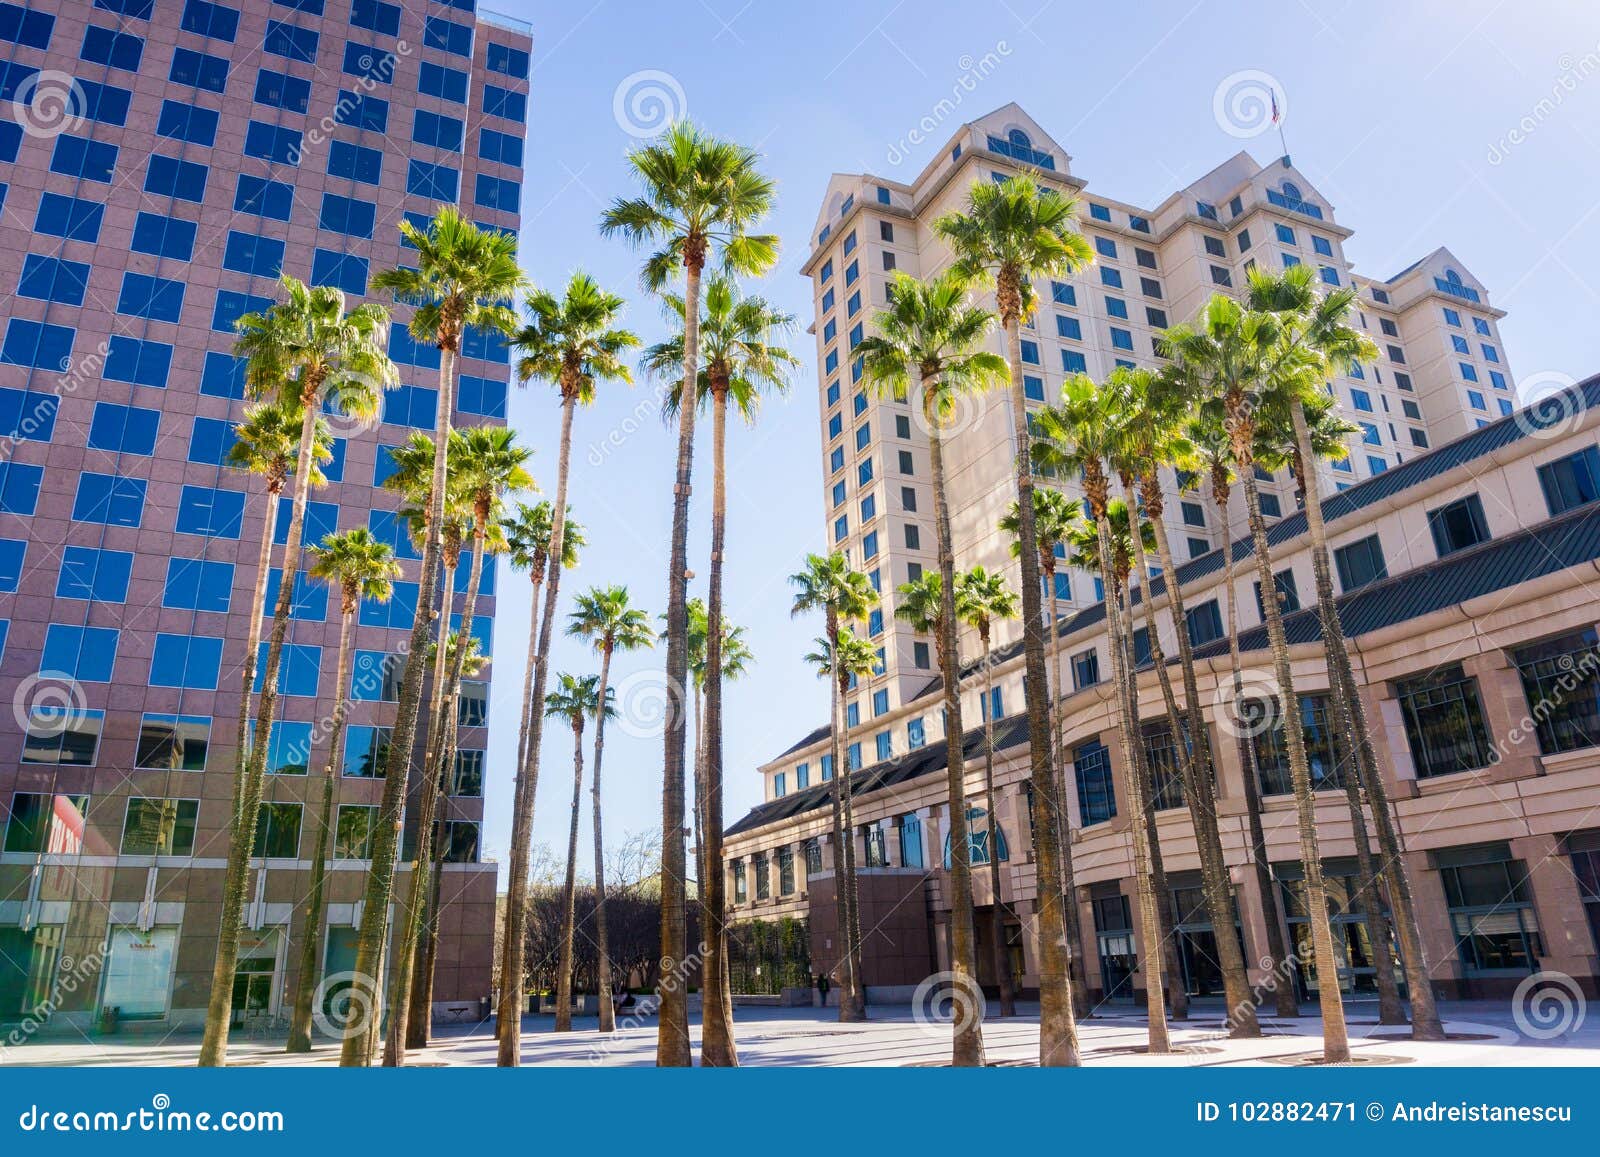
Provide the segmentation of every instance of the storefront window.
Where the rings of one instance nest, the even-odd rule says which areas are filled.
[[[1357,865],[1352,858],[1328,859],[1324,864],[1324,882],[1339,969],[1340,991],[1366,993],[1376,992],[1376,966],[1361,900]],[[1319,991],[1304,889],[1304,877],[1299,863],[1274,865],[1273,873],[1280,884],[1284,910],[1291,938],[1303,970],[1302,980],[1308,993]],[[1403,987],[1404,979],[1397,947],[1393,941],[1391,924],[1390,954],[1395,963],[1397,980]],[[1386,915],[1389,908],[1381,894],[1378,898]]]
[[[176,926],[159,926],[143,932],[132,926],[112,926],[109,939],[109,951],[100,1003],[102,1008],[116,1008],[121,1019],[159,1019],[167,1014],[178,933]]]
[[[1469,848],[1447,849],[1436,853],[1460,959],[1467,975],[1528,974],[1536,971],[1543,947],[1524,862],[1512,858],[1508,845],[1496,844]]]

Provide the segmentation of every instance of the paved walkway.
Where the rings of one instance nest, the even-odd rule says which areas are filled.
[[[935,1066],[948,1063],[950,1027],[920,1023],[907,1006],[876,1006],[867,1024],[839,1025],[833,1009],[745,1007],[735,1013],[741,1063],[750,1066]],[[1453,1039],[1438,1043],[1412,1042],[1403,1027],[1377,1026],[1375,1005],[1352,1001],[1347,1010],[1356,1059],[1442,1066],[1600,1066],[1600,1016],[1588,1016],[1577,1028],[1550,1039],[1537,1039],[1518,1028],[1507,1003],[1450,1003],[1440,1008]],[[1238,1042],[1221,1036],[1221,1010],[1199,1009],[1189,1022],[1173,1022],[1172,1041],[1184,1051],[1163,1058],[1142,1055],[1147,1030],[1143,1017],[1130,1011],[1100,1014],[1079,1028],[1086,1065],[1193,1067],[1292,1063],[1292,1058],[1320,1052],[1320,1020],[1311,1016],[1289,1021],[1263,1016],[1264,1037]],[[524,1063],[530,1065],[650,1066],[654,1061],[656,1026],[653,1017],[619,1017],[618,1032],[600,1038],[593,1018],[577,1018],[572,1034],[554,1034],[549,1017],[529,1017],[524,1024]],[[126,1033],[92,1040],[41,1039],[0,1051],[0,1067],[80,1065],[189,1066],[198,1057],[199,1034],[150,1035]],[[489,1025],[442,1026],[431,1049],[412,1054],[412,1064],[432,1066],[487,1066],[495,1063],[496,1043]],[[1038,1006],[1021,1005],[1016,1019],[989,1020],[984,1027],[988,1058],[993,1065],[1031,1065],[1037,1062]],[[337,1046],[321,1041],[310,1056],[286,1056],[280,1040],[235,1039],[230,1048],[230,1062],[242,1066],[337,1063]],[[698,1044],[699,1025],[690,1030]]]

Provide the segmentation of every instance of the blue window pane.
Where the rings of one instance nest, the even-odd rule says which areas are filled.
[[[461,412],[482,415],[505,420],[508,388],[507,383],[487,378],[462,374],[459,380],[457,407]]]
[[[185,48],[177,48],[174,53],[168,78],[171,82],[183,84],[214,93],[225,91],[230,62],[225,58]]]
[[[447,165],[432,164],[413,159],[408,162],[407,193],[446,203],[453,203],[457,198],[459,187],[459,171]]]
[[[233,539],[239,538],[245,496],[243,492],[185,484],[182,491],[174,528],[179,533]]]
[[[126,599],[133,560],[133,553],[80,546],[67,546],[63,550],[55,597],[63,599],[91,600],[112,603],[123,603]]]
[[[272,723],[266,747],[265,766],[267,774],[282,775],[303,775],[307,773],[310,763],[313,746],[313,725],[305,722],[279,720]],[[252,737],[256,734],[252,723]]]
[[[27,549],[27,540],[0,538],[0,593],[15,593],[18,587]],[[1,651],[4,643],[0,643]]]
[[[349,142],[333,141],[330,146],[327,170],[330,175],[370,184],[380,183],[382,168],[382,150],[355,145]]]
[[[412,136],[413,142],[453,151],[460,151],[463,134],[463,124],[459,119],[420,109],[414,112]]]
[[[136,527],[140,525],[147,484],[144,480],[88,472],[84,472],[79,479],[72,515],[74,521]]]
[[[351,126],[382,133],[387,131],[389,102],[368,93],[341,89],[333,113],[336,124]]]
[[[111,182],[119,151],[118,146],[64,133],[56,138],[50,165],[51,172],[98,182]]]
[[[148,680],[151,686],[209,690],[215,690],[218,682],[222,651],[222,640],[217,638],[168,634],[156,634]]]
[[[468,75],[465,71],[447,68],[424,60],[420,66],[419,89],[423,94],[458,103],[465,103],[467,97]]]
[[[82,96],[83,115],[87,119],[121,127],[125,126],[132,95],[131,91],[117,86],[76,78],[75,83]]]
[[[398,581],[393,584],[393,589],[390,600],[381,603],[370,599],[362,599],[358,614],[360,625],[382,628],[409,629],[414,623],[419,596],[418,583]]]
[[[82,199],[47,192],[42,194],[33,227],[35,232],[75,240],[97,242],[104,209],[103,205]]]
[[[491,41],[487,46],[486,65],[489,71],[495,72],[518,79],[528,79],[530,61],[528,52]],[[881,190],[885,195],[888,190]]]
[[[248,213],[274,220],[287,221],[291,213],[293,198],[293,187],[290,183],[272,180],[241,174],[238,180],[233,207],[235,211]]]
[[[175,100],[165,100],[159,112],[156,127],[156,135],[208,147],[214,143],[219,117],[217,111],[195,107]]]
[[[83,303],[89,272],[88,264],[34,254],[30,254],[25,258],[17,289],[18,296],[77,306]]]
[[[357,297],[365,296],[368,283],[368,261],[364,258],[335,251],[318,248],[314,251],[310,281],[313,286],[333,286]]]
[[[520,167],[523,160],[523,142],[520,137],[485,128],[479,132],[479,156],[486,160]]]
[[[291,599],[290,618],[299,621],[326,622],[329,590],[328,586],[311,578],[305,571],[297,571]],[[275,567],[270,569],[260,612],[266,618],[270,618],[275,614],[282,581],[282,568]]]
[[[81,59],[125,71],[137,71],[142,58],[144,39],[138,35],[109,28],[91,25],[86,30],[79,54]],[[0,36],[4,36],[10,21],[0,15]],[[35,14],[26,12],[23,23],[24,29]],[[7,4],[2,9],[12,9],[13,5]]]
[[[315,61],[320,37],[315,29],[299,27],[278,20],[268,20],[263,45],[263,52],[310,64]]]
[[[508,90],[494,84],[484,84],[483,89],[483,112],[487,115],[502,117],[519,123],[526,122],[526,95]]]
[[[35,511],[43,473],[43,467],[6,461],[0,463],[0,513],[31,516]]]
[[[197,223],[148,211],[141,211],[135,221],[131,246],[134,251],[186,261],[192,257]]]
[[[136,455],[148,455],[152,453],[157,439],[160,416],[160,410],[104,402],[96,403],[87,442],[89,448]]]
[[[369,529],[376,538],[390,547],[398,560],[416,560],[422,557],[416,546],[406,519],[391,511],[372,509],[368,517]],[[388,454],[380,448],[380,458],[387,458]]]
[[[243,151],[245,156],[263,159],[276,163],[298,165],[302,154],[302,133],[296,130],[251,119],[247,127]]]
[[[254,276],[276,278],[282,273],[285,243],[274,238],[259,236],[234,230],[228,233],[222,261],[224,268]]]
[[[401,386],[385,392],[383,406],[383,421],[390,424],[406,426],[417,429],[430,430],[436,426],[438,397],[437,390],[418,386]]]
[[[323,229],[366,239],[372,238],[375,218],[375,205],[334,194],[324,193],[318,225]]]
[[[350,22],[353,26],[367,29],[391,36],[398,35],[402,8],[396,4],[386,3],[381,0],[354,0],[351,11]]]
[[[237,34],[239,12],[231,8],[201,0],[187,0],[180,26],[185,31],[216,39],[232,42]]]
[[[393,77],[396,60],[392,53],[355,42],[348,42],[345,47],[343,62],[343,72],[374,83],[389,83]]]
[[[158,155],[150,157],[144,189],[147,193],[198,203],[203,202],[208,176],[208,167],[201,164]]]
[[[187,457],[190,462],[207,465],[220,466],[226,463],[228,455],[236,441],[235,426],[227,421],[196,416],[193,423]]]
[[[333,502],[307,501],[303,521],[302,542],[306,544],[320,543],[324,537],[337,531],[339,505]],[[280,496],[276,513],[274,543],[281,546],[287,544],[288,531],[293,511],[293,499],[286,495]]]
[[[265,311],[274,304],[273,298],[230,291],[219,291],[215,301],[211,328],[218,331],[233,332],[238,318],[247,313]]]
[[[70,369],[75,330],[67,327],[13,318],[8,324],[3,345],[0,345],[0,361],[10,364],[66,372]]]
[[[16,4],[7,3],[0,6],[0,39],[28,47],[43,50],[48,47],[55,21],[54,14],[33,11]],[[109,61],[84,54],[84,59],[94,60],[99,64]],[[105,32],[109,30],[91,28],[89,32]],[[85,37],[85,49],[89,43],[89,37]]]
[[[239,399],[245,397],[245,360],[227,354],[213,351],[206,354],[201,377],[200,390],[202,395]]]
[[[172,558],[168,562],[163,599],[164,607],[220,613],[226,613],[231,603],[234,574],[234,564],[200,559]]]
[[[182,281],[131,272],[125,272],[117,305],[117,312],[151,320],[176,323],[180,318],[186,285]]]
[[[26,440],[48,442],[52,440],[60,400],[57,395],[39,390],[24,390],[5,388],[0,390],[0,437],[21,441]]]
[[[279,695],[312,697],[316,695],[320,675],[321,647],[298,644],[285,644],[282,650],[278,682]],[[263,641],[259,648],[254,690],[259,693],[264,682],[269,643]]]
[[[59,672],[83,682],[110,682],[113,674],[119,634],[116,629],[50,624],[47,629],[39,667],[39,672]]]
[[[470,57],[472,49],[473,31],[471,27],[435,17],[425,17],[424,30],[424,43],[426,47],[457,55]]]

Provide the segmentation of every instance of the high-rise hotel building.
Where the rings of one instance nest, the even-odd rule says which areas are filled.
[[[1036,285],[1040,307],[1022,343],[1029,406],[1044,405],[1075,370],[1101,379],[1119,364],[1159,366],[1151,338],[1164,326],[1191,318],[1211,293],[1241,289],[1247,268],[1312,264],[1325,284],[1357,287],[1357,319],[1380,353],[1329,383],[1343,415],[1358,427],[1344,464],[1324,465],[1319,479],[1345,633],[1395,815],[1435,986],[1444,995],[1504,994],[1539,970],[1563,973],[1594,996],[1600,988],[1600,617],[1594,596],[1600,555],[1600,377],[1531,409],[1519,409],[1486,289],[1443,248],[1382,281],[1354,273],[1343,252],[1351,231],[1287,158],[1261,165],[1242,153],[1153,207],[1103,197],[1072,172],[1066,152],[1014,104],[961,128],[909,184],[863,173],[831,178],[805,267],[816,298],[823,492],[830,543],[870,576],[882,599],[866,626],[882,662],[846,699],[866,982],[877,995],[904,993],[949,962],[949,828],[942,693],[930,639],[893,618],[897,586],[936,564],[926,435],[910,405],[864,392],[852,350],[871,327],[893,270],[928,277],[951,260],[931,223],[963,205],[969,187],[1029,169],[1076,198],[1096,261],[1074,277]],[[1271,918],[1291,945],[1309,936],[1281,711],[1243,733],[1235,722],[1226,615],[1236,606],[1246,694],[1267,701],[1276,695],[1252,548],[1237,507],[1226,518],[1167,478],[1175,573],[1143,586],[1134,650],[1140,653],[1149,603],[1165,656],[1177,654],[1165,583],[1182,584],[1218,781],[1218,813],[1247,962],[1262,960]],[[1137,927],[1127,799],[1104,612],[1095,576],[1062,564],[1050,682],[1063,737],[1057,754],[1088,981],[1097,1001],[1140,1000],[1153,933]],[[804,921],[810,959],[763,961],[762,977],[833,967],[840,952],[829,801],[835,788],[827,726],[797,719],[797,742],[761,766],[765,801],[728,829],[728,885],[736,921]],[[971,631],[960,639],[967,798],[974,861],[1001,860],[1001,897],[984,869],[973,872],[981,979],[993,984],[990,907],[1003,900],[1012,974],[1036,986],[1035,885],[1020,629],[1008,622],[994,644],[996,814],[984,804],[983,686]],[[1357,877],[1343,744],[1333,736],[1307,529],[1287,477],[1261,479],[1280,597],[1316,795],[1317,821],[1345,989],[1372,989],[1375,953],[1351,896]],[[1137,677],[1150,802],[1164,859],[1182,982],[1195,994],[1220,993],[1213,929],[1199,895],[1199,865],[1165,706],[1145,645]],[[958,569],[983,564],[1019,579],[999,522],[1014,497],[1009,396],[998,390],[958,412],[945,454]],[[1247,823],[1251,780],[1264,810],[1264,885]],[[1302,969],[1303,988],[1328,982]],[[1229,587],[1225,551],[1239,563]],[[1046,480],[1077,496],[1074,480]]]
[[[0,289],[8,299],[0,345],[0,699],[12,705],[0,737],[0,1024],[50,1008],[58,1021],[86,1025],[114,1008],[121,1021],[179,1025],[203,1018],[220,919],[242,670],[261,535],[286,536],[289,498],[269,511],[260,483],[226,464],[245,405],[241,363],[231,355],[236,318],[274,302],[280,273],[343,290],[352,304],[367,296],[374,273],[412,260],[396,226],[453,203],[485,228],[518,230],[531,42],[528,29],[459,0],[92,0],[0,2]],[[348,747],[336,784],[338,805],[327,917],[327,973],[352,968],[364,875],[404,643],[417,608],[418,555],[381,484],[392,465],[388,450],[433,424],[439,355],[406,334],[407,305],[392,305],[389,350],[403,377],[367,428],[334,417],[334,457],[308,507],[306,541],[362,526],[393,546],[404,572],[389,603],[359,609]],[[295,956],[334,702],[339,598],[302,576],[288,642],[234,1001],[237,1017],[278,1017],[297,968]],[[443,1002],[474,1000],[489,993],[495,867],[479,862],[487,688],[472,682],[463,692],[461,754],[447,784],[443,927],[435,996]],[[504,344],[477,333],[467,340],[456,406],[461,422],[504,422],[510,363]],[[474,629],[487,650],[494,616],[492,565]],[[275,600],[281,558],[275,557],[266,606]]]

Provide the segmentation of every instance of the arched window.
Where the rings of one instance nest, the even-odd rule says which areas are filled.
[[[1284,180],[1281,185],[1281,189],[1285,197],[1297,201],[1303,199],[1300,189],[1292,182],[1288,180]]]
[[[1448,282],[1453,285],[1462,285],[1463,281],[1459,273],[1452,268],[1445,269],[1445,277]]]
[[[986,809],[969,806],[967,813],[970,861],[973,866],[989,864],[989,838],[990,826]],[[997,823],[994,827],[1000,863],[1009,862],[1008,842],[1003,830]],[[944,865],[947,870],[951,868],[951,844],[949,832],[944,840]]]
[[[1024,149],[1032,149],[1030,136],[1020,129],[1014,128],[1008,132],[1007,138],[1009,143],[1017,147]]]

